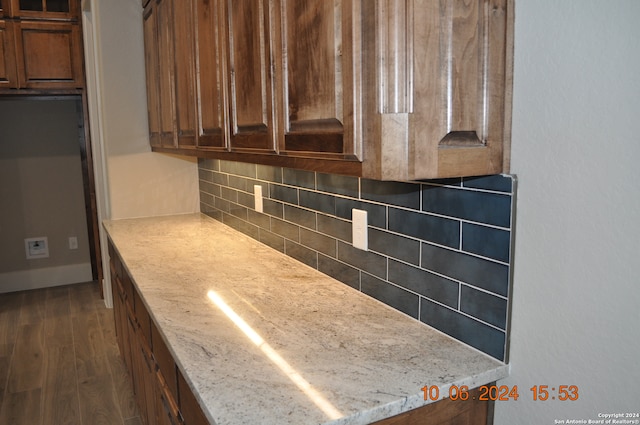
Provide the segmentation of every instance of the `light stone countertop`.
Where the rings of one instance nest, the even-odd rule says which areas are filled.
[[[467,385],[470,389],[507,377],[508,366],[313,269],[202,214],[181,215],[106,221],[104,225],[177,363],[208,417],[218,425],[253,424],[273,425],[296,424],[366,424],[424,405],[422,386],[438,385],[442,397],[452,385]]]

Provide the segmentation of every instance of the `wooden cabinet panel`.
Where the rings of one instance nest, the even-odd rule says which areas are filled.
[[[5,14],[12,17],[26,19],[40,19],[63,20],[78,20],[79,14],[79,0],[2,0],[5,5]]]
[[[39,21],[23,21],[14,21],[18,80],[19,88],[38,89],[49,89],[56,88],[61,89],[82,88],[84,84],[81,38],[80,31],[78,24],[63,22]]]
[[[272,90],[273,86],[272,78],[270,30],[272,21],[270,14],[272,10],[271,1],[259,0],[228,0],[226,4],[228,56],[228,73],[230,80],[230,146],[233,151],[252,150],[260,150],[268,152],[275,152],[273,105],[274,98]]]
[[[177,379],[175,363],[171,354],[156,326],[152,323],[151,327],[152,333],[152,340],[153,354],[158,367],[158,369],[163,378],[164,383],[167,387],[169,392],[174,400],[178,399]]]
[[[227,109],[226,90],[227,81],[225,70],[225,63],[222,39],[224,20],[224,0],[195,0],[195,20],[196,32],[194,41],[197,67],[196,76],[196,99],[198,111],[197,140],[198,147],[205,148],[216,148],[221,151],[228,147],[227,139],[228,113]]]
[[[16,68],[15,59],[15,46],[13,38],[13,34],[12,23],[0,19],[0,57],[3,59],[0,59],[0,88],[12,88],[17,86]]]
[[[360,94],[360,28],[360,6],[358,0],[329,2],[322,0],[299,1],[291,0],[281,0],[277,17],[277,31],[274,37],[277,61],[276,74],[282,78],[277,80],[277,91],[281,104],[278,108],[281,130],[279,134],[280,153],[310,156],[335,156],[339,158],[356,159],[361,156],[361,123],[360,102],[356,100]]]
[[[173,0],[158,0],[154,6],[156,10],[156,20],[158,31],[158,69],[159,93],[158,97],[159,111],[159,119],[160,144],[164,147],[177,147],[177,140],[175,128],[174,68],[173,33]]]
[[[155,0],[152,0],[143,11],[143,29],[145,49],[145,65],[147,98],[148,118],[149,136],[151,146],[161,146],[160,135],[160,112],[159,57],[159,50],[157,12],[155,5]]]
[[[177,138],[178,147],[196,147],[196,125],[195,68],[194,37],[194,20],[193,1],[180,1],[174,5],[172,17],[173,19],[172,26],[174,61],[173,65],[175,74],[174,79],[174,102]]]
[[[193,393],[190,389],[183,376],[178,369],[178,375],[177,373],[178,381],[179,405],[185,425],[207,425],[210,424],[198,403]]]

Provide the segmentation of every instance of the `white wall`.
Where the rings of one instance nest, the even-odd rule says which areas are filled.
[[[196,159],[160,154],[151,152],[148,139],[147,115],[141,4],[139,0],[82,0],[83,26],[88,97],[99,220],[199,212],[198,176]],[[104,279],[103,285],[106,306],[111,306],[110,280],[106,236],[101,227],[101,241]]]
[[[149,146],[148,133],[141,4],[139,0],[117,0],[101,1],[93,0],[90,5],[95,39],[96,54],[99,61],[99,76],[96,83],[99,94],[101,136],[106,162],[109,203],[109,218],[113,219],[192,212],[199,211],[198,179],[196,159],[152,153]]]
[[[640,113],[640,2],[636,0],[516,0],[514,96],[512,170],[519,178],[516,232],[514,292],[511,341],[511,376],[499,384],[519,386],[520,400],[497,402],[495,424],[554,424],[555,420],[580,419],[598,419],[598,413],[640,412]],[[576,401],[532,401],[531,386],[548,385],[549,389],[563,385],[578,385],[580,398]]]

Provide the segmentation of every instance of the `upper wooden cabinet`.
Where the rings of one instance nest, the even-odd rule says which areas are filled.
[[[172,117],[173,144],[153,143],[155,130],[151,129],[152,144],[158,152],[170,148],[194,155],[271,164],[387,180],[408,180],[490,174],[508,172],[511,102],[513,0],[438,1],[434,0],[375,1],[355,0],[191,0],[174,4],[171,0],[151,0],[144,15],[146,20],[151,8],[171,1],[174,10],[171,21],[157,27],[153,36],[146,36],[147,58],[147,78],[157,69],[161,86],[166,77],[168,94],[149,98],[150,115]]]
[[[76,0],[2,0],[2,11],[7,19],[0,19],[0,48],[3,59],[0,65],[0,89],[9,89],[12,93],[15,89],[48,90],[61,90],[84,88],[84,78],[81,29],[78,20],[78,6]]]
[[[79,18],[79,0],[0,0],[2,3],[2,9],[5,17],[25,19],[39,19],[70,20],[77,21]]]

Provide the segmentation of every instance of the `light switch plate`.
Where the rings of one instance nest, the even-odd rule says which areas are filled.
[[[363,210],[356,209],[352,209],[352,239],[354,247],[368,252],[368,237],[367,226],[368,224],[367,211]]]

